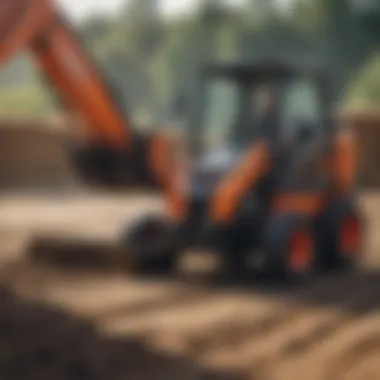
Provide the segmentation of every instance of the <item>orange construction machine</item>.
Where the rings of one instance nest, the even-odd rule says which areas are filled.
[[[332,116],[332,104],[330,96],[330,82],[325,70],[276,59],[251,62],[242,62],[210,65],[204,69],[201,82],[203,89],[197,97],[198,105],[191,127],[190,153],[187,162],[179,162],[167,172],[165,192],[167,206],[165,215],[148,215],[126,230],[123,241],[137,272],[172,271],[183,250],[196,247],[211,249],[219,253],[229,272],[241,273],[253,264],[274,277],[305,278],[317,272],[335,268],[346,269],[353,266],[359,254],[362,235],[362,222],[355,201],[356,155],[356,142],[352,127],[338,124]]]
[[[205,68],[200,82],[203,87],[193,105],[191,114],[196,118],[190,124],[188,152],[184,160],[170,159],[168,142],[159,135],[142,138],[134,132],[89,58],[80,46],[76,37],[49,0],[1,0],[0,5],[0,61],[4,61],[19,50],[28,49],[49,80],[59,92],[65,104],[83,118],[89,133],[79,162],[85,174],[94,173],[109,182],[114,172],[129,172],[140,179],[149,178],[160,182],[167,205],[166,215],[149,215],[124,232],[121,243],[129,257],[128,261],[138,272],[171,272],[182,251],[190,247],[205,247],[219,252],[228,270],[239,273],[253,262],[260,265],[263,270],[278,277],[303,278],[322,270],[351,267],[355,263],[360,248],[362,229],[361,219],[355,203],[356,141],[350,128],[339,128],[332,116],[328,79],[321,70],[280,61],[268,61],[210,65]]]
[[[158,132],[145,136],[137,133],[131,126],[109,88],[72,29],[51,0],[0,0],[0,64],[3,64],[17,53],[25,50],[29,52],[49,83],[58,93],[66,109],[78,116],[83,123],[86,131],[85,140],[78,138],[73,154],[80,174],[86,179],[108,185],[116,185],[128,183],[143,184],[157,184],[159,180],[159,166],[164,150],[165,141]]]
[[[325,70],[280,60],[266,60],[206,65],[199,82],[202,88],[190,102],[189,134],[183,156],[161,165],[162,191],[166,206],[163,213],[145,215],[122,231],[119,244],[114,251],[117,263],[124,263],[136,273],[168,275],[175,270],[182,254],[188,250],[213,251],[219,254],[223,275],[245,275],[258,271],[276,278],[302,280],[321,272],[354,268],[361,251],[363,225],[355,195],[357,152],[356,139],[351,125],[338,122],[333,116],[329,79]],[[80,246],[79,252],[75,244],[52,238],[36,242],[32,247],[32,256],[38,259],[61,262],[64,258],[74,257],[77,262],[81,250],[109,258],[111,250],[91,243]],[[187,114],[187,105],[180,108]]]

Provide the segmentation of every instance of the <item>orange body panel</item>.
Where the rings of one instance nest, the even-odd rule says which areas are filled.
[[[172,142],[162,134],[157,134],[154,136],[152,136],[151,145],[149,153],[149,161],[151,164],[151,168],[152,172],[156,174],[156,179],[162,184],[168,187],[171,180],[172,172],[172,168],[174,165],[174,158],[171,153],[173,152],[172,146]]]
[[[179,164],[171,166],[170,175],[165,174],[165,180],[163,181],[164,185],[166,206],[167,213],[169,218],[176,221],[184,220],[187,216],[189,203],[188,205],[187,189],[189,189],[189,168],[187,163],[183,163]]]
[[[315,192],[317,193],[306,194],[302,193],[298,194],[297,193],[291,194],[286,193],[275,196],[271,204],[271,212],[276,213],[298,213],[313,216],[318,214],[323,208],[325,204],[326,199],[323,193]]]
[[[358,156],[356,139],[352,130],[344,130],[336,135],[334,142],[333,157],[332,155],[333,165],[333,177],[335,186],[335,190],[339,193],[348,193],[355,184],[356,177]]]
[[[218,222],[227,222],[232,219],[238,207],[240,201],[246,192],[252,187],[268,172],[270,165],[270,152],[266,142],[255,143],[255,144],[247,153],[245,157],[237,168],[222,181],[211,204],[211,220]]]
[[[170,187],[166,192],[166,211],[167,215],[171,220],[176,221],[184,221],[187,216],[188,208],[188,204],[186,201],[186,199],[180,191],[174,187]]]

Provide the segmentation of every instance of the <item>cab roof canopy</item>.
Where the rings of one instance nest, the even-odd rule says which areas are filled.
[[[322,80],[326,80],[326,71],[323,67],[298,61],[299,62],[277,59],[259,59],[261,60],[214,63],[210,63],[205,66],[204,73],[207,76],[220,76],[229,77],[238,81],[257,82],[264,82],[270,80],[276,80],[291,79],[292,77],[305,74]]]

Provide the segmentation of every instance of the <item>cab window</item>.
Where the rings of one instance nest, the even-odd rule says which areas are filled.
[[[303,129],[307,128],[314,136],[318,131],[321,120],[322,110],[318,88],[313,80],[305,78],[301,78],[293,81],[286,86],[284,90],[283,107],[283,117],[285,133],[287,132],[291,134],[297,133],[299,129]]]

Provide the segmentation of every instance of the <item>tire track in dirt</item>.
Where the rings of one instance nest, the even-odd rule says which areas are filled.
[[[300,353],[291,360],[285,361],[278,361],[271,371],[266,370],[266,374],[275,379],[282,379],[286,380],[294,378],[294,373],[299,373],[302,378],[306,373],[309,380],[361,380],[378,379],[380,374],[380,369],[378,365],[370,367],[377,372],[375,376],[359,374],[362,369],[368,370],[365,364],[373,361],[374,356],[378,358],[380,351],[380,319],[378,313],[370,314],[352,320],[351,323],[345,324],[321,344],[316,345],[310,349]],[[309,370],[313,367],[313,371]]]
[[[293,318],[288,319],[287,323],[280,324],[272,331],[255,340],[249,339],[240,346],[219,349],[215,353],[211,352],[205,355],[205,362],[214,366],[222,366],[226,368],[251,372],[261,379],[287,379],[282,371],[278,370],[279,364],[283,362],[291,362],[295,357],[296,360],[316,348],[320,348],[324,353],[324,347],[336,334],[339,338],[341,332],[361,322],[365,317],[355,316],[355,311],[364,315],[372,310],[374,304],[380,295],[380,289],[371,288],[372,283],[351,293],[350,288],[346,287],[347,294],[339,300],[344,310],[300,310],[298,314],[296,310],[293,311]],[[308,365],[305,369],[304,376],[309,375],[310,369],[314,367],[313,354]],[[289,379],[294,378],[295,368],[289,371]],[[323,368],[328,356],[319,364]],[[363,293],[368,295],[363,297]],[[322,375],[321,379],[326,379]]]
[[[344,347],[340,342],[340,350],[338,350],[338,355],[335,353],[333,362],[330,358],[330,364],[325,376],[327,380],[334,379],[357,380],[378,379],[380,375],[380,370],[378,360],[380,353],[380,339],[379,316],[372,317],[359,320],[360,324],[355,325],[351,332],[346,332],[346,336],[340,336],[339,339],[344,342]],[[347,341],[347,336],[350,336],[349,341]]]
[[[315,336],[316,332],[321,333],[326,332],[336,326],[337,320],[337,315],[340,316],[340,312],[338,311],[313,308],[303,305],[298,306],[286,309],[274,317],[277,321],[270,330],[266,330],[256,336],[250,336],[238,345],[233,347],[223,347],[213,352],[209,352],[208,359],[212,362],[221,362],[239,367],[255,361],[258,364],[264,363],[278,355],[279,352],[294,349],[304,341],[302,341],[308,332],[311,337]],[[329,291],[330,284],[324,288],[330,301],[334,299],[339,300],[340,305],[349,307],[358,304],[362,301],[362,290],[354,292],[347,288],[346,284],[341,283]],[[231,348],[235,353],[231,356]],[[319,290],[321,297],[324,292]],[[258,321],[252,321],[255,325]]]
[[[206,294],[201,291],[195,300],[190,297],[184,297],[181,302],[164,307],[158,307],[141,314],[135,315],[130,315],[128,313],[100,322],[104,329],[112,334],[138,333],[155,338],[163,334],[171,337],[175,339],[179,339],[186,343],[187,336],[186,331],[190,331],[198,326],[208,326],[216,321],[214,319],[224,319],[232,318],[240,308],[246,313],[273,308],[272,302],[261,299],[256,299],[251,303],[247,301],[246,297],[242,297],[217,293]],[[168,335],[164,334],[167,330]]]
[[[208,314],[208,318],[190,321],[187,325],[177,329],[172,324],[161,327],[159,332],[151,335],[156,341],[167,342],[170,335],[174,341],[182,340],[187,353],[191,355],[203,356],[221,348],[227,351],[232,350],[248,341],[260,339],[273,331],[289,324],[299,317],[305,307],[292,300],[280,300],[255,296],[255,298],[247,296],[234,308],[232,313],[217,313],[213,311]],[[332,301],[342,297],[347,289],[346,284],[338,284],[331,290],[332,283],[336,281],[331,279],[311,286],[314,296]],[[306,297],[305,290],[298,292],[300,296]],[[232,306],[235,300],[225,300]]]
[[[87,308],[76,304],[77,312],[93,319],[111,335],[137,335],[163,349],[186,355],[204,366],[226,370],[233,373],[246,373],[259,380],[281,380],[294,379],[294,373],[305,375],[311,380],[368,380],[370,377],[359,377],[369,366],[376,367],[372,362],[380,350],[380,317],[370,315],[380,296],[377,278],[358,277],[354,282],[350,274],[321,280],[291,294],[286,291],[284,295],[257,291],[249,292],[218,290],[173,283],[147,283],[126,279],[120,282],[95,281],[90,284],[71,284],[66,288],[62,279],[58,281],[60,290],[70,300],[77,291],[77,301],[87,295],[99,293],[102,300],[117,289],[128,291],[124,296],[122,290],[105,309],[100,301],[94,304],[88,303]],[[61,304],[63,299],[53,286],[52,293],[58,296],[56,302]],[[311,376],[309,368],[316,368]],[[73,308],[74,303],[66,307]],[[320,299],[321,307],[317,306]]]
[[[312,298],[324,297],[327,303],[339,302],[339,310],[309,308],[304,305],[295,305],[292,301],[279,307],[278,300],[273,304],[269,299],[238,297],[234,295],[210,295],[208,299],[197,298],[195,303],[188,298],[179,304],[170,306],[152,313],[146,309],[148,313],[146,317],[120,316],[119,325],[114,332],[120,330],[143,333],[151,340],[155,340],[156,344],[164,346],[169,344],[173,348],[194,356],[204,364],[222,366],[227,369],[253,371],[257,377],[260,372],[265,380],[269,369],[281,361],[285,361],[304,354],[308,351],[323,344],[334,334],[356,323],[358,317],[346,311],[365,313],[371,310],[373,303],[380,295],[380,289],[376,289],[371,282],[357,288],[357,284],[348,283],[342,278],[328,281],[300,292],[305,298],[309,292]],[[110,324],[115,323],[111,318]]]
[[[168,302],[167,306],[160,307],[160,301],[151,309],[147,306],[143,313],[136,315],[129,313],[129,306],[125,305],[125,314],[121,313],[106,320],[98,319],[107,330],[114,333],[121,332],[144,332],[155,344],[175,347],[191,355],[207,356],[215,350],[225,351],[228,356],[230,350],[235,351],[237,346],[263,338],[281,328],[287,329],[292,323],[296,323],[303,316],[308,324],[313,317],[317,311],[307,309],[293,300],[285,300],[281,303],[277,298],[255,295],[255,297],[233,293],[214,294],[202,291],[193,299],[184,295],[180,303]],[[349,301],[353,295],[346,295],[348,285],[335,279],[326,279],[306,289],[298,292],[298,297],[306,297],[308,293],[312,293],[314,298],[322,298],[326,301],[343,300],[345,296]]]
[[[303,373],[313,380],[308,371],[317,365],[316,373],[326,367],[316,380],[346,379],[347,373],[357,373],[365,368],[360,361],[359,368],[347,369],[347,363],[354,362],[351,358],[361,351],[368,353],[367,363],[372,360],[380,348],[380,327],[372,334],[360,329],[368,338],[356,332],[357,340],[345,338],[352,346],[342,346],[338,344],[347,334],[358,329],[357,325],[365,322],[380,296],[377,278],[347,275],[329,277],[313,283],[300,290],[280,292],[255,290],[249,291],[215,289],[173,282],[143,282],[125,278],[113,282],[105,278],[101,281],[82,281],[71,283],[69,276],[65,279],[59,279],[56,286],[52,285],[52,292],[58,305],[69,299],[65,307],[96,321],[110,335],[124,334],[139,336],[160,348],[185,355],[205,366],[240,373],[254,374],[256,379],[262,380],[275,379],[287,380],[286,374]],[[87,302],[83,305],[77,303],[91,295],[100,297],[95,303]],[[119,293],[105,306],[108,293],[113,295],[116,289]],[[340,366],[331,361],[330,356],[338,359]],[[337,347],[331,348],[327,356],[325,346]],[[348,377],[347,379],[362,380],[358,377]],[[72,301],[75,292],[77,301]],[[331,378],[326,379],[326,370]],[[319,299],[322,307],[317,307]]]
[[[115,281],[106,276],[100,281],[88,279],[74,281],[71,274],[61,279],[43,273],[42,286],[51,287],[46,300],[63,306],[67,309],[96,321],[100,327],[111,335],[136,335],[160,348],[176,351],[205,366],[228,370],[232,373],[247,373],[247,379],[264,380],[293,380],[306,377],[310,380],[371,380],[380,378],[380,367],[375,361],[380,353],[380,313],[375,307],[380,297],[379,276],[349,274],[334,276],[306,285],[300,290],[269,289],[265,286],[245,291],[188,285],[180,282],[167,282],[139,281],[128,277]],[[376,261],[376,251],[372,250],[370,260],[372,266]],[[28,280],[24,286],[32,284]]]
[[[197,307],[197,305],[203,305],[214,301],[216,297],[212,294],[205,294],[203,292],[188,290],[177,290],[179,291],[163,293],[160,297],[155,296],[150,299],[143,300],[132,303],[128,303],[110,310],[103,311],[97,314],[92,318],[102,323],[107,323],[107,321],[112,321],[121,317],[124,319],[132,319],[144,317],[145,315],[157,312],[165,312],[172,309],[173,307],[181,309],[181,307],[187,306],[190,302],[192,306]]]
[[[110,279],[106,277],[98,279],[90,279],[84,280],[80,277],[76,279],[69,275],[53,271],[49,274],[44,268],[35,267],[33,271],[22,266],[18,268],[10,268],[7,278],[13,277],[8,282],[14,289],[27,287],[27,296],[60,306],[80,316],[98,323],[106,324],[115,320],[139,320],[143,317],[156,312],[164,312],[171,309],[185,307],[189,304],[194,306],[206,304],[213,301],[216,297],[214,292],[204,290],[194,286],[179,286],[161,281],[142,282],[126,278],[118,278]],[[18,281],[18,277],[22,278],[21,287]]]
[[[337,356],[333,349],[327,357],[325,353],[326,346],[335,340],[339,342],[345,334],[355,328],[358,324],[365,323],[366,319],[371,312],[374,303],[380,297],[380,290],[377,290],[364,299],[359,293],[353,297],[350,301],[353,310],[349,312],[341,311],[337,313],[331,312],[318,318],[318,313],[313,317],[314,321],[310,320],[310,326],[306,322],[304,331],[293,328],[293,334],[289,341],[279,345],[271,357],[265,358],[257,367],[253,366],[253,371],[257,371],[261,367],[261,372],[266,376],[270,375],[275,378],[286,379],[285,374],[279,369],[283,366],[291,368],[290,373],[296,372],[302,374],[295,364],[302,362],[302,358],[307,362],[305,358],[309,357],[309,369],[315,366],[324,371],[328,369],[332,358]],[[316,360],[319,350],[324,353],[320,363]],[[327,380],[325,372],[317,379]],[[355,315],[355,306],[360,310],[360,315]],[[309,374],[306,366],[303,373],[305,377]],[[338,376],[335,376],[330,379],[342,379]],[[273,372],[274,369],[277,377]]]

